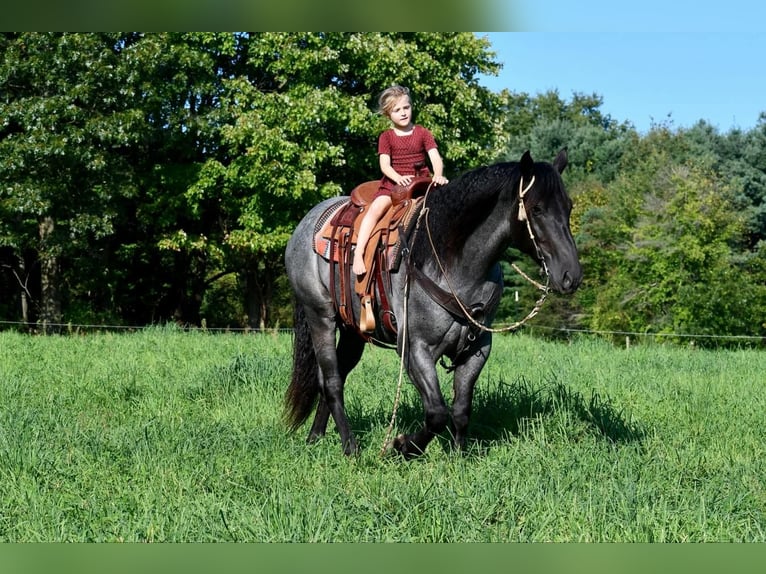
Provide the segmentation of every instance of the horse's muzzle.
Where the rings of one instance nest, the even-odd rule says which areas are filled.
[[[553,284],[559,292],[563,294],[570,294],[575,292],[582,282],[582,270],[579,266],[570,272],[569,270],[565,270],[561,278]]]

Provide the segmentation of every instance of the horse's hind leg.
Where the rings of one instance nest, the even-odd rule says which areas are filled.
[[[350,359],[343,353],[343,359],[339,361],[339,353],[335,341],[336,329],[334,318],[320,316],[307,307],[306,311],[311,327],[312,339],[318,364],[321,371],[319,378],[321,390],[319,405],[309,437],[318,436],[326,429],[328,414],[332,415],[340,435],[344,451],[346,455],[354,454],[359,450],[352,432],[346,415],[343,391],[345,376],[341,374],[340,365],[344,365],[344,370],[347,375]],[[356,351],[361,355],[362,348]],[[358,363],[359,356],[355,359]]]
[[[355,333],[347,329],[341,329],[336,351],[339,373],[343,386],[349,373],[358,363],[363,353],[365,344],[363,340]],[[315,416],[308,438],[308,442],[313,442],[325,435],[330,415],[330,409],[324,396],[321,392]],[[323,377],[320,371],[320,388],[324,388]]]
[[[314,442],[325,435],[328,422],[329,421],[330,411],[322,393],[320,393],[316,413],[307,440],[310,443]]]

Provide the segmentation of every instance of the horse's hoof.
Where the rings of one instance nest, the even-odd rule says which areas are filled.
[[[343,450],[344,454],[348,457],[354,457],[359,455],[360,451],[358,446],[355,442],[345,446]]]
[[[310,433],[306,440],[307,445],[308,444],[313,444],[321,440],[324,436],[324,434],[314,433]]]
[[[393,440],[391,444],[393,449],[402,454],[403,454],[405,449],[406,443],[406,436],[403,434],[398,434]]]
[[[411,460],[419,456],[423,453],[416,448],[408,439],[406,435],[400,433],[393,441],[393,449],[398,453],[406,460]]]
[[[386,441],[383,445],[381,449],[381,456],[398,456],[403,455],[402,449],[405,442],[405,436],[401,434],[391,440]]]

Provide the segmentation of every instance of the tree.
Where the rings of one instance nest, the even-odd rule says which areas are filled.
[[[323,198],[348,192],[361,182],[379,177],[376,155],[377,136],[386,123],[375,113],[376,95],[391,83],[403,83],[413,91],[417,120],[432,128],[450,170],[455,173],[489,160],[497,154],[499,99],[478,84],[477,73],[490,73],[498,68],[486,54],[487,43],[471,34],[373,34],[269,33],[241,37],[247,60],[242,62],[242,75],[225,80],[220,110],[225,124],[221,132],[222,153],[209,157],[190,191],[198,198],[217,197],[224,216],[216,233],[228,268],[237,269],[246,292],[249,323],[255,327],[269,323],[268,312],[277,281],[283,274],[282,261],[285,245],[295,225],[308,209]]]
[[[755,129],[745,132],[735,129],[723,135],[703,120],[684,133],[698,156],[706,158],[708,164],[726,181],[730,181],[737,191],[736,208],[747,212],[748,248],[752,250],[757,248],[759,242],[766,240],[766,113],[763,113]]]
[[[508,160],[516,160],[527,149],[537,158],[553,158],[562,147],[567,147],[570,159],[569,179],[573,181],[592,173],[604,182],[614,179],[626,143],[635,131],[628,123],[620,123],[601,112],[602,98],[595,94],[588,95],[575,92],[569,102],[562,100],[557,90],[551,90],[532,97],[524,93],[515,95],[504,91],[506,112],[505,129],[508,145],[503,157]]]
[[[749,273],[756,261],[744,254],[746,218],[736,207],[737,189],[722,181],[704,157],[683,154],[690,147],[685,135],[658,128],[645,139],[633,159],[632,169],[624,171],[614,183],[611,192],[614,203],[597,218],[595,210],[582,226],[591,239],[583,243],[588,254],[585,259],[594,275],[584,289],[591,301],[589,327],[596,330],[663,333],[693,333],[701,335],[763,334],[762,314],[766,293],[756,278]]]
[[[378,177],[375,142],[383,123],[374,111],[376,94],[392,82],[408,84],[415,96],[419,121],[433,129],[451,172],[458,172],[498,156],[500,98],[478,85],[477,75],[496,72],[486,41],[468,33],[321,34],[317,33],[21,34],[0,35],[0,260],[3,289],[13,288],[18,307],[32,297],[45,323],[111,314],[132,324],[165,321],[200,324],[206,296],[224,277],[227,290],[235,274],[247,296],[245,304],[251,326],[269,324],[268,312],[281,275],[281,262],[285,241],[304,212],[321,198],[347,192],[358,183]]]
[[[0,38],[0,218],[3,222],[0,239],[8,254],[7,264],[19,280],[19,299],[23,302],[34,293],[39,322],[50,324],[61,323],[61,262],[78,258],[88,262],[88,255],[98,256],[98,241],[112,232],[113,215],[111,197],[133,193],[134,184],[121,152],[135,143],[141,120],[123,91],[125,84],[125,70],[118,65],[120,51],[130,42],[130,36],[111,34],[3,34]],[[30,288],[27,280],[33,269],[39,276],[39,286]],[[24,321],[30,320],[26,310],[22,310]]]
[[[622,159],[630,146],[638,140],[638,134],[627,124],[619,124],[599,110],[603,100],[597,95],[573,94],[571,101],[564,101],[555,90],[533,96],[503,92],[506,115],[505,127],[508,142],[504,155],[505,160],[516,161],[524,151],[530,150],[535,159],[549,161],[564,147],[568,148],[569,163],[563,177],[574,203],[571,224],[586,270],[585,283],[576,298],[549,296],[534,325],[555,328],[564,325],[576,327],[592,302],[585,294],[594,293],[586,288],[590,279],[596,277],[587,268],[594,264],[591,254],[598,253],[598,266],[614,264],[605,255],[608,249],[589,250],[582,247],[613,241],[614,229],[606,226],[593,226],[587,223],[594,218],[602,218],[611,200],[605,186],[617,177]],[[517,318],[532,307],[540,294],[509,266],[512,261],[527,273],[534,276],[535,272],[529,260],[521,257],[517,251],[510,249],[505,256],[504,272],[505,296],[499,311],[499,317],[509,314]],[[582,232],[584,218],[587,231]]]
[[[199,324],[201,307],[207,290],[224,274],[220,237],[216,235],[219,220],[224,216],[219,198],[199,196],[197,190],[200,174],[207,159],[221,152],[221,132],[224,122],[220,110],[224,79],[237,75],[245,57],[238,35],[229,33],[165,33],[141,35],[125,56],[124,65],[131,70],[146,128],[144,137],[131,151],[131,163],[139,183],[137,193],[120,204],[121,218],[115,234],[114,253],[122,268],[129,269],[130,281],[118,281],[116,298],[123,302],[123,313],[130,321],[139,323],[173,321],[183,324]]]

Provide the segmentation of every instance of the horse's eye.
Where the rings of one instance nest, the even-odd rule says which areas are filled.
[[[543,208],[540,204],[536,204],[533,208],[532,211],[532,215],[535,216],[540,216],[544,214],[544,212]]]

